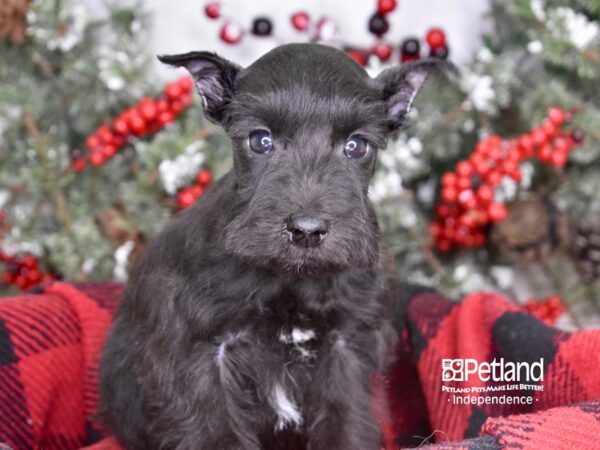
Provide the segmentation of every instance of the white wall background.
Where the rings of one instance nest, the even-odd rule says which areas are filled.
[[[207,0],[144,0],[144,4],[153,15],[153,28],[149,45],[154,53],[174,53],[195,50],[212,50],[240,64],[246,65],[277,44],[277,40],[270,38],[258,38],[247,34],[240,44],[232,46],[223,43],[219,38],[220,22],[209,20],[204,14],[204,7]],[[475,50],[480,47],[482,31],[486,28],[485,15],[490,0],[398,0],[398,7],[389,16],[391,27],[386,37],[391,43],[397,44],[409,36],[416,36],[422,39],[429,28],[439,26],[445,30],[450,47],[451,59],[458,64],[467,62]],[[376,8],[376,0],[222,0],[224,13],[246,28],[250,27],[253,18],[263,15],[270,17],[275,25],[274,34],[288,42],[306,40],[305,36],[295,31],[290,22],[290,15],[299,10],[306,10],[314,19],[324,15],[334,19],[340,29],[343,42],[360,46],[370,45],[375,38],[367,32],[367,21]],[[171,78],[175,76],[173,71],[162,67],[156,62],[157,71],[162,77]],[[84,0],[96,13],[102,9],[103,0]]]

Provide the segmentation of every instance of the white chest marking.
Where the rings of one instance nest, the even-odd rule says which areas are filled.
[[[302,424],[302,417],[300,412],[294,402],[289,399],[284,389],[280,384],[276,384],[271,393],[270,401],[273,408],[278,417],[277,423],[275,427],[276,430],[283,430],[287,425],[292,425],[297,428]]]
[[[304,344],[312,340],[316,337],[316,333],[312,330],[308,329],[303,329],[295,327],[292,332],[287,334],[281,331],[279,335],[279,341],[285,344],[292,345],[295,350],[300,354],[303,359],[308,359],[314,356],[314,352],[304,347]]]
[[[316,334],[313,330],[297,328],[293,328],[292,332],[288,334],[281,332],[280,331],[279,340],[284,343],[289,344],[299,345],[309,341],[315,338]]]

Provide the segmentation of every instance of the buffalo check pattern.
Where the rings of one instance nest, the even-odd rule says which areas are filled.
[[[381,419],[387,449],[414,448],[438,450],[451,449],[489,450],[498,449],[597,449],[596,437],[600,434],[600,329],[568,333],[546,326],[500,295],[488,293],[475,293],[458,302],[451,301],[432,291],[408,290],[394,319],[399,336],[393,350],[393,361],[386,373],[374,378],[376,398],[386,400],[389,418]],[[98,401],[98,362],[103,342],[122,293],[122,285],[105,283],[74,285],[55,283],[38,292],[0,300],[0,449],[120,450],[118,444],[104,432],[96,416]],[[451,393],[442,391],[442,360],[471,358],[481,362],[500,358],[517,362],[538,360],[543,357],[546,362],[542,390],[526,390],[512,394],[532,397],[531,405],[483,404],[453,404],[450,400]],[[472,386],[474,382],[453,380],[452,386],[458,388]],[[502,390],[471,395],[507,395]],[[483,386],[494,386],[494,382],[486,381]]]

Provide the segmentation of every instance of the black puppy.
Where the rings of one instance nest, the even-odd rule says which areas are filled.
[[[387,136],[401,127],[418,91],[432,67],[448,67],[439,61],[425,61],[388,69],[374,79],[340,50],[313,44],[291,44],[274,49],[244,70],[212,53],[201,52],[159,57],[166,64],[185,67],[194,77],[208,119],[221,125],[232,139],[235,167],[193,206],[179,215],[149,246],[131,280],[106,345],[101,365],[101,415],[109,428],[126,449],[273,449],[374,450],[382,447],[382,434],[375,416],[371,388],[372,373],[383,369],[394,334],[390,323],[394,280],[385,265],[378,226],[367,193],[378,150],[385,146]]]

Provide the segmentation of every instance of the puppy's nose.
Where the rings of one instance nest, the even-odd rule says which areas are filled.
[[[287,222],[286,227],[290,236],[290,240],[296,245],[303,247],[315,247],[319,245],[326,235],[329,227],[327,221],[313,217],[301,216],[292,216]]]

